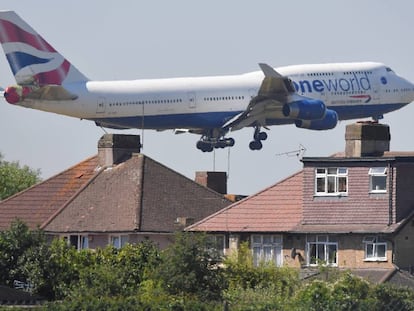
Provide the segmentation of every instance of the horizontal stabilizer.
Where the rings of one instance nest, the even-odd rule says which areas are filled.
[[[73,100],[77,99],[78,96],[75,94],[73,94],[68,91],[63,87],[59,85],[46,85],[41,87],[40,87],[32,92],[26,96],[27,99],[44,100],[53,100],[57,101],[62,100]]]

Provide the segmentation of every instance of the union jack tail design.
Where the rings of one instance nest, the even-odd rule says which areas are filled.
[[[0,11],[0,41],[16,81],[20,85],[34,85],[38,86],[53,85],[63,85],[66,83],[82,81],[87,81],[88,79],[46,41],[41,36],[13,11]]]

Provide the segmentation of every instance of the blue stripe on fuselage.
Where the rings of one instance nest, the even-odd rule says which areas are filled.
[[[202,113],[180,114],[145,116],[143,121],[141,116],[118,117],[98,118],[92,118],[91,120],[96,122],[123,128],[141,128],[143,124],[145,129],[161,129],[190,128],[205,129],[218,128],[222,127],[225,123],[240,112],[214,112]],[[339,120],[345,120],[370,117],[377,117],[381,115],[404,107],[407,103],[400,103],[396,104],[359,105],[349,106],[332,106],[327,108],[334,110],[338,113]],[[280,125],[294,123],[294,119],[266,119],[267,125]]]
[[[146,129],[164,129],[187,128],[203,128],[207,129],[212,128],[219,128],[233,117],[242,111],[229,111],[227,112],[219,112],[197,113],[161,115],[144,116],[144,121],[141,116],[115,117],[105,118],[97,118],[89,119],[99,123],[103,123],[126,128],[141,128],[143,124]]]

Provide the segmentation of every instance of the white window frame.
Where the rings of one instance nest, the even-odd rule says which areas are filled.
[[[342,167],[326,167],[322,168],[315,168],[315,196],[339,196],[348,194],[348,168]],[[341,189],[341,181],[345,180],[345,189]],[[318,181],[322,181],[323,189],[318,189],[319,184]]]
[[[370,168],[368,173],[369,177],[370,187],[370,193],[386,193],[387,191],[387,167],[373,167],[371,168]],[[378,179],[376,178],[384,178],[383,184],[384,184],[382,188],[380,183],[374,181],[374,179]]]
[[[282,235],[277,235],[265,234],[261,235],[257,234],[251,235],[251,249],[253,257],[253,262],[255,266],[259,266],[262,263],[268,263],[272,262],[277,266],[283,266],[283,239]]]
[[[109,238],[109,244],[118,249],[122,248],[123,246],[129,242],[129,236],[127,235],[110,235]]]
[[[368,236],[364,237],[363,242],[365,244],[364,249],[364,261],[387,261],[387,242],[380,237],[378,236]],[[384,256],[379,256],[379,251],[380,247],[384,249]]]
[[[330,236],[326,235],[316,235],[307,237],[306,247],[306,251],[307,265],[310,266],[319,266],[320,264],[328,266],[338,266],[338,243],[335,237]],[[335,254],[334,261],[330,261],[330,253],[331,247],[335,247]],[[311,252],[313,248],[313,245],[317,256],[311,256]],[[323,254],[319,254],[320,251]]]

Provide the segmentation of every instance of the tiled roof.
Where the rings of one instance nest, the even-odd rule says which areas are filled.
[[[184,176],[141,154],[134,154],[131,158],[124,162],[111,168],[103,170],[72,200],[63,206],[51,221],[43,228],[48,232],[94,232],[117,231],[173,232],[179,229],[176,222],[177,218],[185,218],[197,221],[227,206],[231,203],[221,195],[209,189],[198,184]]]
[[[17,218],[23,221],[32,229],[42,225],[52,215],[61,208],[62,205],[66,202],[96,174],[95,169],[97,165],[97,157],[91,157],[43,182],[36,185],[7,199],[0,202],[0,230],[4,230],[9,228],[12,221]]]
[[[262,191],[241,201],[237,202],[226,208],[218,212],[185,229],[191,231],[224,232],[283,232],[290,231],[300,223],[302,215],[302,208],[303,170]]]

